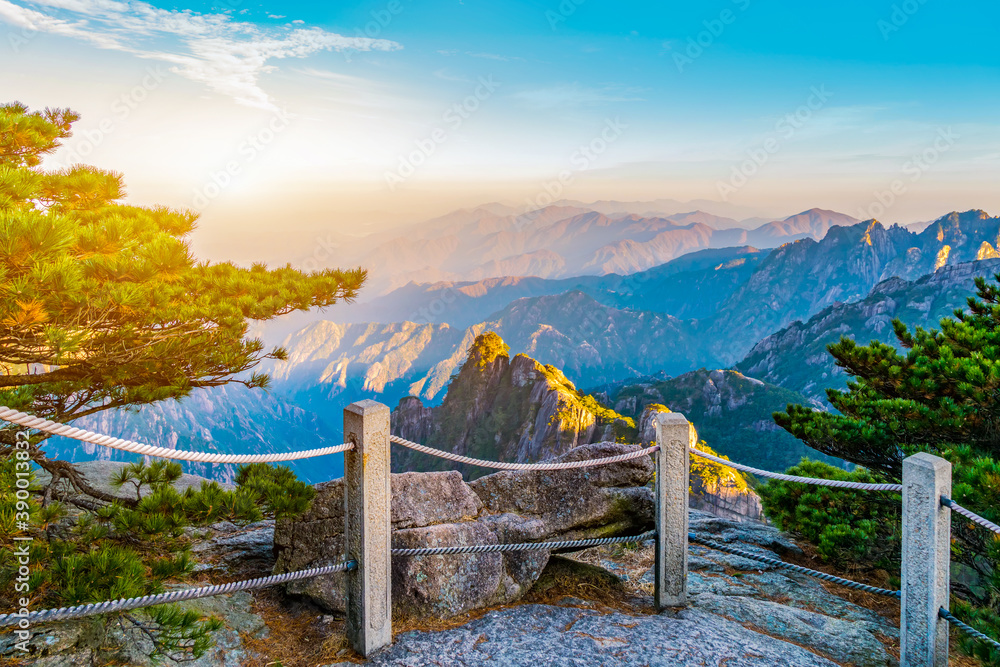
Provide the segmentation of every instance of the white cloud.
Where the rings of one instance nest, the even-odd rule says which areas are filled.
[[[201,83],[217,93],[229,96],[241,104],[266,109],[276,109],[273,99],[258,85],[261,75],[275,69],[271,61],[292,58],[303,58],[322,51],[371,50],[391,51],[401,48],[400,44],[388,40],[346,36],[314,28],[299,27],[304,21],[294,21],[296,27],[264,28],[248,22],[234,21],[228,14],[203,14],[188,10],[164,10],[141,1],[123,2],[112,0],[28,0],[33,8],[6,0],[0,0],[0,20],[20,28],[81,40],[99,48],[122,51],[144,58],[168,62],[172,72]],[[177,43],[169,47],[162,46],[163,41],[172,39]]]

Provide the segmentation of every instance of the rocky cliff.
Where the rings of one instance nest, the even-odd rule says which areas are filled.
[[[415,397],[403,398],[392,415],[392,431],[395,435],[433,447],[476,458],[521,462],[542,460],[562,454],[579,445],[610,440],[634,430],[634,422],[617,414],[585,396],[554,366],[544,366],[522,353],[510,359],[507,346],[497,334],[490,332],[477,337],[462,368],[453,378],[442,404],[428,409]],[[394,453],[393,468],[399,470],[421,470],[440,469],[446,462],[405,450]],[[483,474],[481,469],[467,469],[469,475]]]
[[[974,280],[978,277],[990,277],[1000,270],[1000,259],[989,259],[944,267],[913,282],[893,277],[877,285],[865,299],[851,303],[839,303],[832,305],[805,321],[797,321],[760,341],[736,367],[743,372],[802,394],[816,405],[826,406],[826,388],[846,389],[847,376],[825,348],[845,336],[863,345],[875,340],[898,346],[891,321],[898,318],[909,326],[937,328],[940,318],[951,316],[955,309],[965,307],[967,298],[975,292]]]
[[[598,389],[594,395],[622,415],[635,418],[639,426],[646,428],[644,442],[652,438],[648,423],[650,410],[662,405],[681,413],[694,424],[700,437],[711,447],[734,460],[757,467],[779,471],[796,464],[805,456],[837,465],[843,462],[813,450],[777,426],[772,419],[772,413],[784,409],[789,403],[808,404],[808,400],[800,394],[731,370],[713,370],[701,369],[672,378],[649,378],[636,382],[626,382]]]

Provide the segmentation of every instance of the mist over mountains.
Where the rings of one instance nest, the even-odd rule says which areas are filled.
[[[645,270],[695,250],[745,245],[772,247],[803,237],[821,238],[831,226],[857,223],[856,218],[816,208],[781,220],[771,221],[749,228],[742,228],[736,220],[699,211],[690,211],[670,214],[607,212],[571,205],[553,205],[526,213],[509,212],[492,207],[463,210],[405,229],[405,236],[373,238],[343,249],[345,260],[372,269],[367,295],[381,295],[411,282],[474,281],[501,276],[536,276],[546,278],[560,278],[584,275],[627,274]]]
[[[136,415],[105,414],[82,420],[77,425],[133,440],[244,453],[273,450],[275,440],[285,449],[312,447],[308,433],[318,433],[317,442],[339,442],[343,406],[369,397],[393,406],[406,395],[420,398],[428,407],[440,404],[478,334],[494,330],[512,349],[556,368],[585,393],[598,386],[617,388],[603,394],[614,403],[622,396],[661,395],[678,405],[701,406],[712,376],[688,374],[734,368],[749,379],[727,383],[726,396],[761,391],[755,380],[791,393],[823,408],[825,388],[844,386],[824,346],[846,334],[863,343],[876,338],[892,343],[890,319],[897,315],[909,323],[933,326],[973,292],[972,278],[1000,270],[1000,220],[977,210],[944,215],[919,232],[816,209],[751,229],[715,229],[702,214],[645,217],[604,204],[606,213],[563,204],[543,209],[521,230],[524,218],[496,207],[479,207],[426,223],[408,249],[403,240],[378,242],[386,256],[366,266],[375,281],[388,274],[403,276],[420,261],[470,273],[498,270],[495,260],[558,250],[562,269],[576,265],[579,275],[485,275],[481,278],[408,284],[360,304],[339,305],[324,313],[300,313],[253,329],[251,333],[288,348],[288,361],[265,363],[260,370],[272,376],[271,392],[244,395],[225,389],[200,390],[179,404],[147,406]],[[699,406],[706,429],[722,442],[708,443],[726,454],[725,440],[745,443],[750,432],[765,433],[764,415],[729,434]],[[658,262],[641,270],[608,271],[591,261],[596,256]],[[665,260],[627,252],[598,253],[627,242],[648,246],[663,244]],[[338,473],[339,462],[322,462],[322,469],[301,471],[307,479],[328,479]],[[52,439],[54,456],[75,444]],[[767,451],[768,461],[786,461],[778,451]],[[710,245],[725,238],[738,239],[724,248]],[[664,233],[674,241],[656,241]],[[692,380],[661,384],[680,377]]]

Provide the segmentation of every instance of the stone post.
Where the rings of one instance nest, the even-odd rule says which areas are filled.
[[[658,610],[668,607],[684,606],[687,601],[687,585],[688,507],[690,458],[689,449],[698,441],[694,427],[680,413],[662,413],[655,416],[654,421],[658,450],[655,454],[656,462],[655,513],[656,520],[654,601]]]
[[[345,452],[345,541],[346,558],[357,561],[357,568],[347,573],[347,599],[346,634],[352,649],[366,657],[392,642],[391,613],[391,497],[390,474],[390,409],[385,405],[369,400],[361,400],[344,409],[344,440],[355,445],[355,449]]]
[[[940,503],[941,495],[951,496],[951,462],[926,453],[919,453],[903,460],[903,516],[901,626],[901,667],[948,667],[948,623],[937,615],[940,608],[949,609],[950,563],[950,509]]]

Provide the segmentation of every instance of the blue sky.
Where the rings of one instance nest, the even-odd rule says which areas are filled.
[[[81,161],[124,172],[133,200],[201,210],[196,248],[209,257],[294,262],[327,229],[356,234],[496,199],[518,205],[543,201],[546,190],[579,200],[722,199],[730,209],[750,215],[784,216],[816,205],[889,222],[913,222],[971,206],[1000,212],[1000,123],[1000,66],[996,46],[1000,7],[996,3],[880,2],[801,3],[753,0],[645,4],[583,0],[508,2],[389,0],[339,4],[245,2],[158,4],[104,0],[0,0],[1,91],[34,107],[69,106],[85,114],[72,141],[48,162],[54,167]]]

